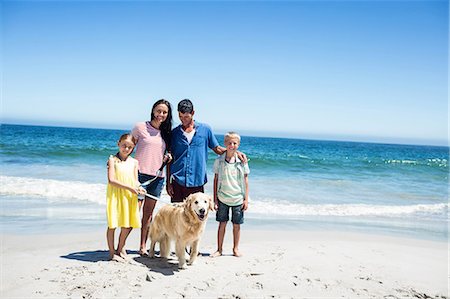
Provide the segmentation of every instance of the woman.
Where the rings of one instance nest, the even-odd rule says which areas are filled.
[[[171,159],[170,154],[166,154],[167,150],[170,146],[172,123],[172,111],[170,103],[162,98],[153,104],[151,115],[151,120],[137,123],[133,129],[132,134],[137,140],[135,157],[139,163],[139,172],[138,177],[140,184],[152,180],[145,188],[147,193],[156,197],[160,197],[164,181],[164,172],[157,172],[161,166],[162,162]],[[147,256],[146,243],[147,239],[148,227],[151,221],[154,208],[156,204],[156,200],[145,196],[143,207],[143,211],[139,254],[142,256]]]

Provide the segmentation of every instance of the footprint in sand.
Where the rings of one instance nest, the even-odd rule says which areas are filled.
[[[298,286],[299,285],[301,280],[300,281],[299,277],[296,275],[293,276],[293,280],[292,282],[294,286]]]

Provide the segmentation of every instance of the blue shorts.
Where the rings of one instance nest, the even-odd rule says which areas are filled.
[[[164,178],[162,177],[157,177],[156,179],[146,186],[142,188],[146,189],[146,192],[149,194],[159,198],[164,184]],[[138,173],[138,179],[141,184],[149,180],[151,180],[155,178],[155,176],[150,175],[142,173]],[[145,197],[147,199],[151,199],[146,197]],[[143,197],[142,199],[139,200],[143,200]]]
[[[234,224],[243,224],[244,222],[244,212],[242,209],[242,205],[234,206],[230,206],[223,203],[219,200],[218,203],[218,209],[216,213],[216,221],[221,222],[227,222],[229,219],[229,211],[231,208],[232,216],[231,222]]]

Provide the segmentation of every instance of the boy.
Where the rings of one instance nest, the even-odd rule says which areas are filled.
[[[210,256],[213,257],[222,256],[222,249],[227,221],[229,220],[229,211],[231,208],[232,216],[231,220],[233,224],[233,255],[237,257],[241,256],[239,250],[240,230],[240,226],[244,221],[244,212],[248,206],[248,175],[250,171],[247,163],[244,163],[238,158],[237,151],[240,144],[240,136],[234,132],[230,132],[225,135],[224,140],[226,152],[216,159],[214,165],[214,196],[216,215],[216,219],[219,223],[217,239],[218,243],[217,251]]]

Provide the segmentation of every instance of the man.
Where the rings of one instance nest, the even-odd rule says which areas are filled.
[[[221,155],[226,151],[226,148],[220,146],[209,125],[194,121],[194,116],[195,112],[192,102],[188,99],[184,99],[178,103],[178,111],[181,124],[172,130],[171,149],[171,153],[173,157],[173,161],[167,168],[167,179],[166,188],[172,202],[182,202],[188,195],[198,192],[204,192],[204,186],[207,182],[207,168],[208,148],[212,149],[216,154]],[[239,153],[239,159],[247,161],[245,154]]]

